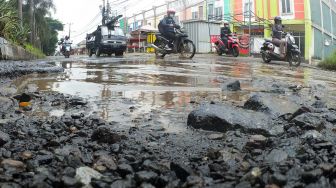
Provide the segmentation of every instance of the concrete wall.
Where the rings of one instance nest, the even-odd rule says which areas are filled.
[[[318,59],[323,59],[331,55],[336,49],[336,22],[334,18],[336,18],[336,8],[335,4],[328,0],[310,0],[311,15],[312,25],[312,35],[311,37],[314,43],[314,50],[311,56]]]
[[[28,52],[23,48],[19,46],[14,45],[10,43],[4,39],[0,37],[0,60],[30,60],[38,58]]]

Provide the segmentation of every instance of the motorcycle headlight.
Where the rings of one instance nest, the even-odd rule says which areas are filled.
[[[289,39],[291,43],[291,44],[295,44],[295,38],[292,36],[290,36]]]

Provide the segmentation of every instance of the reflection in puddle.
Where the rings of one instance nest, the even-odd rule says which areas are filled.
[[[99,112],[104,119],[114,121],[118,121],[128,115],[130,119],[137,119],[137,116],[145,115],[155,110],[162,110],[162,114],[161,121],[169,126],[169,119],[164,116],[168,113],[175,113],[185,117],[188,112],[192,109],[191,101],[195,102],[210,101],[227,101],[241,103],[247,100],[251,92],[263,90],[262,85],[254,85],[253,81],[258,80],[277,80],[307,86],[313,83],[325,82],[335,87],[334,81],[336,80],[335,76],[327,75],[322,75],[313,69],[305,68],[300,68],[292,70],[283,65],[267,65],[259,63],[239,62],[228,62],[218,58],[208,59],[204,58],[194,60],[197,62],[184,61],[177,63],[174,61],[170,61],[147,59],[138,60],[134,58],[129,61],[125,58],[120,59],[114,59],[112,63],[105,59],[101,61],[71,62],[56,63],[65,68],[65,73],[56,75],[31,75],[20,78],[16,82],[19,92],[29,84],[35,84],[39,91],[57,91],[62,93],[84,97],[96,103],[95,110]],[[222,91],[221,84],[231,79],[239,79],[242,84],[242,91],[236,92],[226,92]],[[65,112],[61,110],[50,111],[50,116],[62,116]],[[130,113],[130,106],[136,106],[136,111]],[[128,103],[126,99],[136,101],[133,103]],[[182,123],[186,120],[181,120]]]

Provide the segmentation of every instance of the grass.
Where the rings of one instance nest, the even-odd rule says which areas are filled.
[[[30,44],[25,44],[24,47],[26,50],[38,58],[40,58],[38,59],[44,58],[46,57],[44,53],[39,49],[34,47]]]
[[[320,63],[319,62],[318,67],[319,67],[323,69],[336,71],[336,50],[332,55],[324,60]]]

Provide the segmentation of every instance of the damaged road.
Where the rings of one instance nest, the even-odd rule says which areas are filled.
[[[55,63],[56,67],[44,64],[40,67],[43,71],[22,71],[13,75],[34,72],[48,74],[32,74],[15,78],[2,77],[0,104],[0,187],[92,187],[96,188],[119,187],[259,187],[264,188],[289,187],[336,187],[335,145],[336,123],[335,87],[333,73],[309,68],[303,68],[292,70],[282,64],[264,65],[257,62],[249,63],[204,55],[195,58],[194,62],[169,57],[164,60],[155,60],[150,56],[139,56],[129,55],[123,58],[81,58]],[[20,107],[16,96],[26,92],[32,98],[29,107]],[[64,73],[54,73],[45,69],[50,66],[50,70],[60,70],[64,69]],[[10,74],[10,69],[3,68]]]

